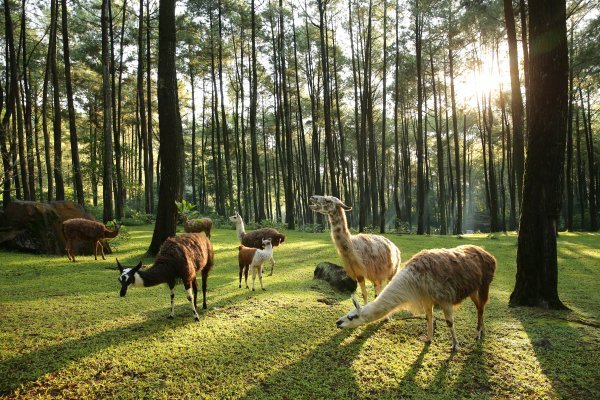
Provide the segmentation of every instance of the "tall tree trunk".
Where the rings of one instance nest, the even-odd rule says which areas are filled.
[[[566,231],[573,231],[573,211],[574,207],[573,200],[573,120],[574,98],[574,90],[573,81],[574,77],[573,70],[573,37],[574,29],[572,25],[570,30],[569,57],[569,100],[568,107],[567,130],[566,157],[565,177],[566,179],[566,196],[567,200],[566,221]]]
[[[151,56],[151,40],[150,5],[150,1],[146,1],[146,72],[147,108],[148,106],[147,114],[148,122],[147,126],[148,138],[148,143],[149,185],[150,189],[149,196],[151,213],[155,211],[154,190],[154,170],[153,168],[154,164],[153,141],[154,137],[153,128],[153,106],[152,101]]]
[[[122,117],[121,113],[122,105],[122,84],[124,41],[125,26],[127,11],[127,1],[123,0],[122,17],[119,46],[119,68],[117,102],[117,127],[114,133],[114,145],[116,164],[117,192],[116,211],[117,218],[122,218],[123,214],[123,207],[125,200],[125,190],[123,182],[124,167],[125,163],[121,166],[122,152],[122,147],[126,144],[121,142],[120,137],[122,133],[125,138],[122,128]]]
[[[76,127],[74,102],[73,101],[73,91],[71,79],[71,70],[69,48],[68,18],[67,9],[67,4],[66,0],[61,0],[62,14],[62,28],[63,50],[65,73],[65,78],[67,97],[67,102],[69,118],[69,125],[71,152],[73,171],[73,177],[77,201],[80,205],[84,205],[83,182],[79,156],[78,141]]]
[[[256,40],[257,33],[255,4],[254,0],[251,0],[251,12],[252,16],[251,20],[252,31],[251,35],[252,47],[251,89],[250,104],[250,129],[251,145],[252,171],[255,178],[256,185],[254,187],[255,221],[259,222],[265,219],[264,196],[264,189],[263,178],[259,160],[257,141],[257,131],[256,127],[257,123],[256,116],[257,110],[258,90]]]
[[[175,0],[161,0],[159,4],[158,83],[158,103],[160,138],[159,156],[161,165],[158,207],[156,223],[148,253],[155,255],[164,241],[175,234],[177,210],[175,201],[180,200],[181,186],[180,178],[182,131],[182,127],[178,100],[176,66],[175,59],[176,53]]]
[[[25,9],[27,1],[23,0],[22,3],[21,28],[23,64],[22,72],[24,95],[24,116],[25,126],[28,182],[31,201],[36,199],[35,182],[34,146],[34,136],[32,124],[32,104],[30,84],[30,71],[28,65],[26,39],[26,14]]]
[[[54,10],[50,12],[54,17],[54,33],[52,38],[50,64],[52,77],[53,93],[53,106],[54,116],[53,120],[54,156],[54,176],[56,187],[56,200],[64,200],[64,185],[62,165],[62,142],[61,119],[61,109],[59,96],[60,90],[58,75],[56,55],[56,37],[58,34],[58,0],[52,0],[52,7]]]
[[[382,133],[381,156],[380,165],[382,165],[381,172],[379,192],[379,203],[380,210],[379,223],[380,233],[385,233],[386,217],[385,201],[386,153],[386,128],[387,106],[386,102],[387,88],[387,0],[384,0],[383,7],[384,7],[383,24],[383,80],[382,119]]]
[[[416,134],[417,152],[417,228],[417,234],[421,235],[425,233],[424,219],[425,211],[425,187],[424,158],[423,127],[422,115],[423,109],[423,101],[422,68],[421,64],[422,54],[422,45],[421,41],[422,31],[422,25],[418,0],[415,3],[415,33],[416,55],[417,92],[417,130]]]
[[[110,75],[109,23],[109,0],[103,0],[102,5],[101,21],[102,27],[102,59],[103,81],[103,138],[104,142],[103,161],[103,220],[105,223],[113,219],[113,188],[112,175],[113,171],[112,167],[113,161],[113,147],[111,123],[111,113],[112,109],[111,104],[111,96],[112,98]],[[57,190],[57,198],[58,196],[58,188]]]
[[[440,125],[438,117],[436,81],[435,76],[435,72],[433,58],[433,51],[430,47],[430,61],[432,81],[432,88],[434,104],[434,114],[436,135],[438,180],[438,206],[440,214],[440,235],[447,235],[446,206],[446,201],[445,197],[446,191],[445,184],[444,161],[444,151]]]
[[[531,112],[528,116],[528,141],[517,255],[517,270],[515,287],[510,297],[511,305],[537,306],[558,309],[565,308],[558,295],[557,283],[558,279],[556,235],[560,210],[560,177],[563,166],[567,116],[568,62],[566,30],[566,5],[564,0],[529,0],[529,14],[530,18],[529,33],[531,50],[529,103]]]
[[[456,101],[454,79],[453,32],[454,27],[452,24],[452,10],[450,10],[448,48],[449,73],[450,77],[451,100],[452,114],[452,122],[454,142],[455,162],[455,175],[456,183],[455,187],[456,191],[456,204],[457,208],[456,213],[456,218],[453,233],[455,234],[461,234],[463,229],[463,203],[461,183],[460,160],[460,150],[458,136],[458,129],[456,105]]]
[[[589,93],[588,96],[588,111],[586,114],[586,107],[584,103],[584,98],[581,86],[579,86],[579,92],[581,104],[581,111],[583,119],[584,133],[588,158],[588,169],[589,179],[588,200],[590,219],[590,229],[593,233],[598,230],[596,201],[595,168],[594,155],[594,151],[591,122],[591,116],[589,104]]]
[[[521,199],[523,181],[524,165],[524,129],[523,102],[521,94],[518,64],[518,60],[517,43],[512,0],[503,0],[504,4],[504,14],[507,33],[509,52],[509,59],[511,83],[511,101],[513,134],[513,158],[514,156],[513,166],[515,169],[518,199]]]
[[[144,86],[144,58],[145,58],[143,34],[144,18],[144,7],[143,0],[140,0],[139,7],[138,34],[137,40],[138,42],[137,89],[137,93],[139,104],[139,109],[140,131],[142,141],[143,153],[144,192],[144,203],[146,215],[152,212],[151,204],[152,190],[150,182],[150,172],[152,168],[149,164],[149,148],[148,144],[149,140],[147,126]]]

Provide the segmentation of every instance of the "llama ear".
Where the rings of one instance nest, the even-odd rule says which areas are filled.
[[[142,266],[142,262],[140,261],[132,270],[133,273],[137,272]]]
[[[359,301],[357,299],[353,293],[351,296],[351,298],[353,303],[358,312],[360,312],[361,308]]]
[[[352,207],[350,206],[348,206],[342,203],[341,205],[342,209],[346,210],[344,211],[348,211],[352,210]]]
[[[121,273],[123,272],[123,267],[118,260],[119,259],[116,259],[117,265],[118,268]]]

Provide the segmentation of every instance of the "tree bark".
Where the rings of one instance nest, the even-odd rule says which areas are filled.
[[[109,38],[109,0],[103,0],[101,17],[102,29],[102,59],[103,81],[103,136],[104,140],[103,157],[103,220],[105,223],[113,219],[113,186],[112,175],[113,171],[112,167],[113,161],[113,147],[111,123],[111,113],[112,109],[111,104],[111,99],[112,95],[110,77],[110,61]],[[57,190],[57,198],[58,196],[58,188]]]
[[[179,170],[181,163],[182,124],[179,109],[177,86],[176,64],[175,59],[176,53],[175,0],[161,0],[159,4],[158,85],[158,103],[160,138],[159,157],[161,161],[161,178],[156,223],[148,253],[155,255],[164,241],[175,234],[176,226],[177,209],[175,203],[180,197],[181,186]]]
[[[560,176],[563,169],[567,115],[568,60],[566,30],[566,5],[564,0],[529,0],[529,14],[530,18],[529,33],[531,50],[530,67],[530,86],[529,99],[531,112],[528,125],[528,141],[517,255],[517,270],[515,286],[510,298],[510,305],[537,306],[558,309],[565,308],[558,295],[558,276],[556,235],[561,202],[560,197]]]

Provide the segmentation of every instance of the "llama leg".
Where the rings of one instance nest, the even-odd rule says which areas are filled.
[[[363,277],[358,277],[357,279],[361,289],[362,297],[363,295],[364,304],[367,304],[368,302],[368,293],[366,288],[365,281]]]
[[[103,261],[104,260],[106,260],[104,252],[104,248],[101,242],[99,240],[98,242],[100,245],[101,253]]]
[[[192,285],[194,297],[194,308],[197,309],[197,298],[198,286],[196,278],[194,278],[193,282],[192,280]]]
[[[381,293],[382,287],[382,282],[380,281],[374,281],[374,283],[375,297],[376,297]]]
[[[65,251],[66,250],[69,261],[74,261],[74,257],[73,259],[71,255],[72,254],[71,247],[71,241],[69,240],[67,240],[66,245]]]
[[[249,267],[250,266],[246,265],[244,270],[245,282],[246,289],[249,289],[248,282]]]
[[[95,246],[94,252],[95,260],[97,260],[97,253],[98,249],[99,241],[96,241]]]
[[[424,342],[429,343],[432,341],[433,337],[434,326],[433,325],[433,305],[427,305],[424,307],[425,311],[427,324],[427,335],[423,338]]]
[[[169,285],[170,287],[170,294],[171,306],[171,310],[168,317],[169,319],[173,319],[174,317],[174,302],[175,292],[174,285]]]
[[[207,309],[206,296],[207,286],[208,272],[205,272],[203,269],[201,277],[202,281],[203,302],[203,309]]]
[[[484,332],[484,328],[483,315],[484,311],[489,295],[489,285],[481,288],[477,293],[478,301],[473,300],[476,306],[477,310],[478,321],[477,326],[477,335],[476,339],[479,340],[483,338]],[[470,297],[473,299],[473,296]]]
[[[185,284],[185,289],[187,294],[187,298],[190,303],[191,306],[194,313],[194,317],[196,321],[199,321],[199,316],[196,309],[194,305],[194,300],[193,289],[190,284]]]
[[[256,267],[253,265],[249,266],[252,268],[252,291],[255,291],[255,281],[257,270],[256,272]]]
[[[452,351],[456,351],[458,348],[458,343],[456,337],[454,326],[452,305],[451,304],[448,304],[441,306],[445,316],[446,322],[451,334],[452,340]]]
[[[270,260],[271,264],[271,268],[270,272],[268,276],[272,276],[273,274],[273,270],[275,265],[275,261],[273,255],[271,255]]]
[[[266,290],[266,288],[265,290],[263,286],[262,275],[262,265],[261,265],[258,270],[258,274],[261,288],[263,291]]]
[[[239,288],[243,287],[241,285],[242,277],[244,266],[242,265],[240,265],[239,272]]]

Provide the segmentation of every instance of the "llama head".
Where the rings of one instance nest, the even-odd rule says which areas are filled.
[[[272,245],[271,238],[263,238],[262,240],[263,248],[268,248],[272,247]]]
[[[238,212],[237,211],[234,215],[229,217],[230,222],[237,224],[242,221],[242,218]]]
[[[351,297],[354,304],[355,308],[342,317],[337,320],[336,323],[337,327],[341,329],[348,328],[354,328],[363,324],[366,322],[361,316],[361,308],[360,304],[353,294]]]
[[[120,272],[119,281],[121,284],[120,296],[123,297],[126,295],[128,287],[135,282],[134,274],[143,266],[141,261],[134,267],[125,267],[120,264],[117,258],[117,265]]]
[[[346,205],[339,199],[335,197],[331,196],[327,196],[313,195],[310,199],[311,204],[309,206],[313,211],[321,213],[327,215],[335,215],[340,207],[343,211],[348,211],[352,210],[352,207]]]

